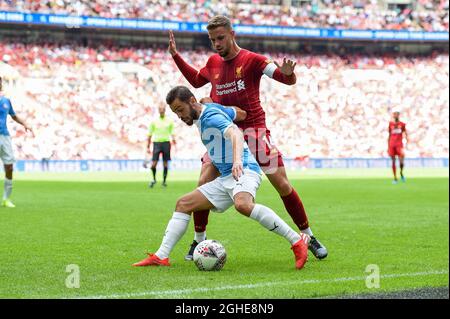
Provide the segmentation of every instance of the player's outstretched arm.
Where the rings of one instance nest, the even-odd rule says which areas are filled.
[[[186,63],[178,52],[176,48],[176,44],[174,35],[171,29],[169,32],[169,45],[168,50],[175,62],[178,68],[186,79],[193,87],[198,88],[203,86],[209,82],[209,80],[202,76],[198,70]]]
[[[24,127],[26,132],[31,132],[34,137],[34,132],[31,127],[26,124],[25,121],[16,115],[12,116],[12,119]]]
[[[296,76],[294,72],[294,71],[296,64],[294,61],[289,59],[283,58],[283,63],[280,65],[278,62],[274,61],[274,65],[275,64],[277,68],[275,70],[273,74],[273,79],[274,79],[282,83],[289,85],[294,85],[296,82]]]
[[[236,182],[243,174],[243,168],[242,157],[243,153],[244,137],[242,133],[237,126],[233,125],[234,126],[229,127],[225,133],[225,137],[231,140],[233,152],[233,161],[232,174]]]
[[[169,30],[169,49],[168,47],[169,52],[172,56],[172,57],[178,54],[176,47],[176,44],[174,35],[172,30]]]

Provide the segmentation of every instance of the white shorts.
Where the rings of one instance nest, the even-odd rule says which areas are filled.
[[[0,135],[0,158],[2,161],[4,165],[8,165],[16,163],[15,162],[15,160],[11,142],[11,137],[8,135]]]
[[[225,177],[219,177],[212,181],[197,188],[215,207],[212,211],[223,212],[234,205],[234,196],[241,192],[246,192],[251,194],[255,200],[256,196],[256,192],[261,184],[261,175],[249,169],[245,169],[244,173],[238,181],[235,180],[231,174]]]

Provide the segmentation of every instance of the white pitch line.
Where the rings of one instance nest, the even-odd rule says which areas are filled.
[[[231,285],[218,287],[206,288],[181,289],[177,290],[149,291],[134,293],[115,294],[107,295],[97,295],[82,297],[74,297],[72,298],[91,299],[108,299],[131,298],[135,298],[149,296],[173,296],[190,294],[200,292],[205,292],[229,290],[251,289],[263,287],[281,286],[288,285],[314,284],[329,283],[347,281],[365,280],[366,276],[359,276],[357,277],[349,277],[329,279],[319,280],[315,280],[285,281],[238,285]],[[380,276],[381,279],[386,278],[413,277],[448,274],[448,270],[440,270],[438,271],[423,272],[399,274],[389,274]]]

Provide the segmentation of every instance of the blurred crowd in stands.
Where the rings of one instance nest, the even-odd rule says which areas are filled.
[[[379,0],[299,0],[288,1],[282,0],[240,0],[200,0],[196,1],[182,0],[134,0],[130,1],[114,0],[0,0],[0,10],[91,16],[98,16],[108,18],[121,18],[186,21],[193,22],[206,22],[213,16],[219,14],[229,16],[235,24],[275,25],[311,28],[326,28],[372,30],[388,29],[393,30],[429,31],[449,31],[449,0],[414,0],[403,2],[398,5],[388,5],[389,1]]]
[[[148,125],[158,114],[158,106],[164,105],[165,95],[176,84],[188,85],[165,49],[102,47],[87,47],[68,45],[0,43],[0,67],[7,65],[18,74],[4,77],[6,94],[11,97],[15,111],[24,117],[35,130],[36,138],[26,134],[21,127],[9,119],[8,123],[18,159],[37,159],[50,156],[54,159],[105,159],[110,158],[143,159]],[[449,55],[435,54],[427,57],[335,55],[313,55],[287,54],[286,56],[297,61],[296,73],[298,78],[296,86],[286,86],[264,76],[261,82],[261,101],[267,115],[267,125],[271,129],[274,142],[287,157],[387,157],[387,131],[392,109],[401,108],[401,120],[406,122],[409,135],[406,151],[407,157],[449,157]],[[204,152],[195,127],[187,127],[168,110],[167,115],[173,117],[176,124],[175,134],[177,142],[173,158],[199,158]],[[186,61],[199,68],[203,66],[211,51],[181,51]],[[210,84],[194,91],[197,97],[209,96]],[[280,63],[285,54],[261,52]]]

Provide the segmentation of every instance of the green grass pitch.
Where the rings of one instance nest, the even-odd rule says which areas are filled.
[[[174,173],[169,176],[169,186],[165,189],[158,184],[154,189],[147,189],[148,173],[40,173],[16,174],[12,199],[17,207],[13,209],[0,208],[0,298],[305,298],[429,287],[448,286],[449,254],[449,224],[448,169],[409,169],[407,182],[392,186],[389,170],[335,170],[290,172],[291,181],[304,201],[313,231],[329,250],[329,258],[317,261],[311,254],[305,268],[299,271],[294,268],[294,259],[288,243],[282,238],[263,229],[258,223],[240,215],[233,208],[223,214],[211,214],[207,233],[209,238],[221,241],[229,254],[224,270],[217,272],[199,272],[193,263],[184,261],[183,257],[193,238],[193,222],[171,255],[172,268],[134,267],[130,264],[144,258],[146,251],[153,252],[158,248],[178,196],[195,189],[197,173]],[[290,225],[294,226],[275,191],[265,179],[256,200],[272,208]],[[375,264],[381,274],[379,288],[369,289],[366,285],[366,266]],[[66,266],[74,264],[79,267],[79,288],[66,288],[66,279],[73,274]]]

